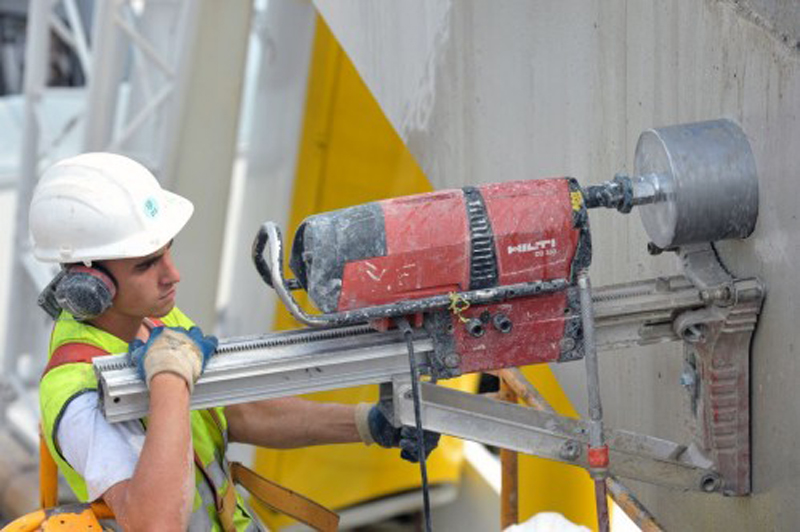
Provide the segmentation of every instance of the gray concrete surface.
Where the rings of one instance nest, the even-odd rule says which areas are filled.
[[[798,405],[800,330],[797,326],[799,291],[795,270],[800,256],[797,200],[800,165],[800,51],[797,46],[800,29],[800,8],[795,0],[713,0],[495,1],[484,0],[379,2],[356,0],[334,3],[317,1],[316,5],[400,135],[436,188],[557,175],[573,175],[585,184],[610,179],[616,171],[630,171],[638,133],[650,127],[724,117],[738,121],[750,138],[760,177],[760,219],[750,240],[721,244],[721,255],[734,274],[762,277],[769,291],[752,350],[753,495],[745,498],[725,498],[637,485],[633,487],[668,530],[794,530],[800,521],[800,507],[794,500],[800,485],[800,461],[794,447],[800,436]],[[683,393],[678,384],[682,355],[678,345],[605,354],[601,364],[602,393],[608,424],[679,440],[686,438]],[[646,237],[637,216],[592,212],[595,252],[592,272],[597,285],[679,272],[672,256],[649,257],[645,252]],[[561,366],[556,371],[578,407],[583,407],[581,366]]]

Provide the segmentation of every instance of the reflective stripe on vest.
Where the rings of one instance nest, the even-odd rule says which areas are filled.
[[[196,479],[196,495],[189,523],[188,530],[193,531],[209,531],[213,530],[216,524],[212,519],[209,510],[215,510],[214,497],[211,489],[205,481]],[[197,501],[198,497],[201,500]]]

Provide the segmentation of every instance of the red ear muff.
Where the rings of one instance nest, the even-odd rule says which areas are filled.
[[[88,267],[81,265],[73,265],[68,267],[63,277],[55,289],[55,297],[60,307],[67,311],[80,321],[88,320],[98,316],[111,307],[116,291],[116,284],[111,274],[98,267]]]

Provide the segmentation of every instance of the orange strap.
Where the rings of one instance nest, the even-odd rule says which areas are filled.
[[[45,442],[42,430],[40,425],[40,452],[39,471],[40,493],[40,503],[42,510],[58,506],[58,468]],[[85,343],[74,342],[62,345],[54,351],[43,372],[42,377],[54,368],[71,363],[91,363],[92,359],[98,356],[104,356],[109,354],[107,351]],[[99,503],[106,508],[104,503]]]
[[[244,487],[257,499],[277,511],[293,518],[317,530],[325,532],[338,530],[339,515],[319,504],[287,488],[266,479],[238,462],[231,462],[231,469],[235,481]]]
[[[252,495],[262,503],[315,529],[327,532],[338,530],[339,515],[314,501],[276,483],[266,479],[242,464],[237,462],[230,462],[230,471],[233,478],[229,480],[229,487],[222,500],[217,502],[221,522],[226,526],[226,522],[232,522],[232,515],[236,505],[235,490],[233,486],[233,482],[240,484]],[[216,409],[210,407],[208,411],[223,438],[227,443],[227,436],[224,431],[223,424]],[[230,512],[226,517],[222,512]],[[196,456],[196,463],[200,464]]]
[[[42,377],[55,368],[66,364],[75,363],[91,363],[92,359],[98,356],[105,356],[110,354],[108,351],[85,343],[77,342],[72,342],[61,345],[54,351],[43,372]],[[156,318],[145,318],[143,323],[150,331],[153,327],[165,325],[162,321]]]
[[[57,466],[45,442],[40,428],[40,455],[39,470],[40,492],[40,505],[42,509],[53,507],[58,505],[58,473]]]
[[[75,342],[76,343],[66,343],[56,349],[47,364],[43,372],[42,377],[55,368],[66,364],[75,363],[91,363],[92,359],[98,356],[105,356],[110,353],[102,349],[88,344]]]

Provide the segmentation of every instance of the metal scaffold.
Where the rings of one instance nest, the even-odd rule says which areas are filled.
[[[36,395],[38,377],[44,365],[50,326],[49,317],[36,306],[37,297],[56,272],[55,267],[37,262],[32,256],[27,216],[28,205],[41,170],[61,157],[83,151],[110,151],[134,156],[167,181],[172,177],[170,156],[175,146],[188,75],[187,58],[197,35],[197,15],[202,3],[190,0],[89,2],[77,0],[31,0],[28,6],[23,91],[23,137],[18,178],[9,185],[16,188],[16,208],[9,295],[5,305],[6,335],[2,361],[0,408],[0,438],[20,451],[5,453],[7,462],[0,459],[0,483],[14,494],[0,493],[0,510],[15,514],[30,509],[37,496],[33,474],[30,483],[18,482],[20,467],[27,468],[36,461],[38,406]],[[86,85],[74,90],[84,102],[59,131],[46,128],[45,105],[51,92],[58,90],[53,87],[53,43],[69,49]]]

